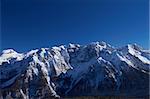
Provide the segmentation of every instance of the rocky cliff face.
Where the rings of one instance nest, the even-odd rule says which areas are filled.
[[[26,99],[37,99],[35,98],[43,99],[51,97],[52,98],[59,98],[62,96],[103,96],[107,95],[120,96],[149,96],[149,78],[150,72],[149,74],[150,66],[150,52],[139,47],[138,45],[134,44],[118,48],[115,48],[104,42],[95,42],[84,46],[76,44],[70,44],[67,46],[61,46],[57,47],[36,49],[26,53],[18,53],[11,49],[5,50],[1,53],[0,60],[0,99],[13,99],[17,98]]]

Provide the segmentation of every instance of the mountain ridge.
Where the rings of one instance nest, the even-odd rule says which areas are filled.
[[[22,99],[39,98],[43,99],[48,97],[55,98],[59,98],[62,96],[89,96],[89,95],[93,96],[97,95],[98,96],[116,95],[117,96],[121,95],[128,96],[145,96],[149,95],[149,77],[150,73],[149,72],[150,60],[149,55],[150,57],[150,51],[142,49],[142,48],[135,44],[129,44],[126,46],[118,48],[113,47],[105,42],[93,42],[86,45],[73,44],[69,44],[68,46],[63,45],[59,46],[55,46],[51,48],[43,48],[32,50],[28,52],[24,53],[18,53],[12,49],[5,50],[1,52],[0,59],[0,89],[1,89],[0,93],[0,97],[4,98],[24,98]]]

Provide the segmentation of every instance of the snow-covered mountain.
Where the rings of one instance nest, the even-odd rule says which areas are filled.
[[[149,96],[149,92],[150,60],[150,50],[145,50],[135,44],[130,44],[126,46],[118,48],[113,47],[105,42],[94,42],[84,46],[77,44],[70,44],[66,46],[62,45],[57,47],[36,49],[37,50],[32,50],[26,53],[18,53],[12,49],[8,49],[1,52],[0,57],[0,99],[34,99],[57,98],[64,96],[109,96]]]

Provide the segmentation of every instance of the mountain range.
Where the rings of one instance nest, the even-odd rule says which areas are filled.
[[[72,44],[50,47],[52,48],[43,48],[32,50],[28,52],[23,53],[19,53],[12,49],[8,49],[4,50],[0,53],[0,99],[47,99],[58,98],[69,96],[69,97],[82,96],[134,96],[138,97],[145,96],[149,96],[149,92],[150,60],[150,50],[145,50],[141,47],[136,44],[129,44],[125,46],[116,48],[104,42],[93,42],[86,45]]]

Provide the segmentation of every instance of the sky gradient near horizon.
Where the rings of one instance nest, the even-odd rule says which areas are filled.
[[[114,46],[123,46],[129,43],[136,43],[145,48],[148,49],[149,37],[149,0],[1,0],[1,18],[2,22],[1,27],[1,50],[9,48],[12,48],[16,50],[21,52],[30,50],[35,48],[46,47],[57,45],[72,43],[87,44],[94,41],[104,41]]]

